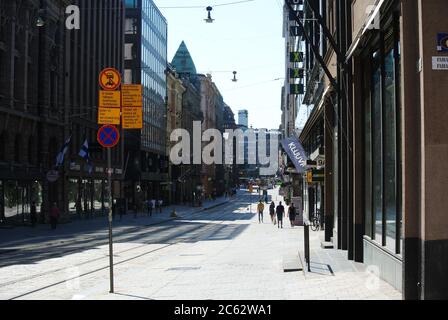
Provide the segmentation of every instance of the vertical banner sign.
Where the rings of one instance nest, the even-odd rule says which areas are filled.
[[[298,173],[304,173],[307,169],[307,160],[308,160],[305,152],[302,146],[298,140],[297,138],[291,137],[286,139],[285,139],[281,142],[284,149],[293,163]]]
[[[122,107],[122,125],[123,129],[142,129],[143,125],[142,106],[143,101],[142,98],[142,86],[138,84],[123,84],[122,87],[121,103]]]

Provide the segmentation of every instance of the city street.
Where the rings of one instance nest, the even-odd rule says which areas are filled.
[[[54,231],[42,225],[38,229],[20,228],[0,231],[0,299],[145,299],[233,299],[401,299],[401,293],[369,272],[368,266],[347,261],[345,252],[320,247],[322,232],[311,232],[311,271],[283,272],[283,258],[300,255],[303,261],[303,227],[290,228],[289,221],[284,221],[284,229],[279,229],[271,223],[266,205],[263,224],[259,224],[256,212],[257,194],[240,191],[236,197],[229,199],[219,199],[206,210],[178,208],[178,219],[169,218],[169,208],[150,217],[142,214],[136,219],[131,216],[125,216],[122,221],[114,221],[114,252],[115,294],[109,294],[109,281],[107,229],[106,219],[84,220],[61,225]],[[277,203],[282,200],[277,189],[269,191],[270,197]]]

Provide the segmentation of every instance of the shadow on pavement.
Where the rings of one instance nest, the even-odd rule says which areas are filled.
[[[171,244],[179,242],[193,243],[200,241],[227,240],[235,238],[247,228],[248,224],[232,223],[238,221],[246,221],[252,219],[256,213],[236,213],[238,209],[253,203],[258,200],[258,195],[245,195],[223,206],[209,211],[200,212],[185,220],[178,219],[164,221],[158,224],[150,225],[118,225],[114,230],[114,243],[139,243],[143,245],[152,244]],[[4,243],[0,249],[0,267],[22,264],[33,264],[43,260],[62,257],[67,255],[94,249],[100,246],[108,244],[107,223],[100,225],[91,226],[88,230],[85,225],[83,230],[73,230],[72,234],[59,234],[53,233],[49,230],[45,233],[53,236],[49,239],[44,237],[44,241],[36,243],[35,238],[27,239],[33,247],[15,248],[6,248]],[[106,257],[102,255],[91,260],[97,260]],[[88,259],[79,263],[88,263]],[[26,245],[26,238],[22,241]]]

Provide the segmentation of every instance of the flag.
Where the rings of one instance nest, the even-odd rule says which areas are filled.
[[[90,162],[89,147],[88,141],[87,138],[81,147],[81,151],[80,149],[79,155],[87,161],[89,174],[91,174],[93,169],[93,167],[91,161]]]
[[[300,143],[298,139],[294,137],[291,137],[286,139],[281,142],[284,149],[293,163],[298,173],[302,173],[306,171],[307,167],[307,157],[302,145]]]
[[[56,158],[56,167],[61,166],[63,165],[64,161],[65,154],[66,154],[69,148],[69,147],[71,140],[71,135],[65,142]]]

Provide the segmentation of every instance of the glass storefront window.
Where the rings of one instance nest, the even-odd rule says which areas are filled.
[[[385,114],[384,121],[384,178],[385,176],[384,186],[386,233],[386,247],[395,252],[396,243],[397,203],[396,185],[397,181],[397,174],[396,170],[397,166],[396,151],[396,113],[395,78],[394,47],[387,49],[385,56],[384,63],[385,72],[384,105],[383,109]],[[389,46],[393,45],[392,41]]]
[[[364,179],[365,183],[364,187],[365,215],[365,234],[371,238],[373,237],[372,230],[372,139],[371,135],[372,129],[372,116],[370,100],[370,87],[369,72],[364,72],[363,86],[364,110]],[[365,65],[366,71],[370,71],[370,66],[369,64],[370,60],[368,60]]]
[[[94,183],[94,210],[97,211],[101,211],[103,207],[103,181],[101,180],[95,180]]]
[[[402,234],[400,195],[401,191],[400,160],[401,156],[399,127],[400,103],[398,96],[400,85],[399,81],[400,55],[400,44],[397,40],[398,30],[392,26],[383,31],[375,50],[372,54],[365,57],[364,66],[364,83],[363,87],[364,95],[364,150],[365,198],[365,235],[369,236],[379,244],[396,254],[400,254]]]
[[[70,214],[74,214],[79,213],[77,209],[78,206],[80,206],[80,200],[78,192],[78,180],[76,179],[69,179],[68,184],[68,209]]]
[[[381,91],[381,77],[380,50],[373,52],[373,62],[372,87],[372,166],[373,170],[372,175],[373,182],[372,186],[373,200],[374,230],[374,238],[378,242],[382,244],[382,231],[383,223],[382,218],[383,204],[383,192],[382,163],[383,165],[382,156],[382,107],[381,100],[382,96]]]
[[[4,187],[5,216],[6,218],[10,218],[19,214],[20,210],[20,199],[19,201],[20,196],[19,194],[17,181],[6,181]]]

